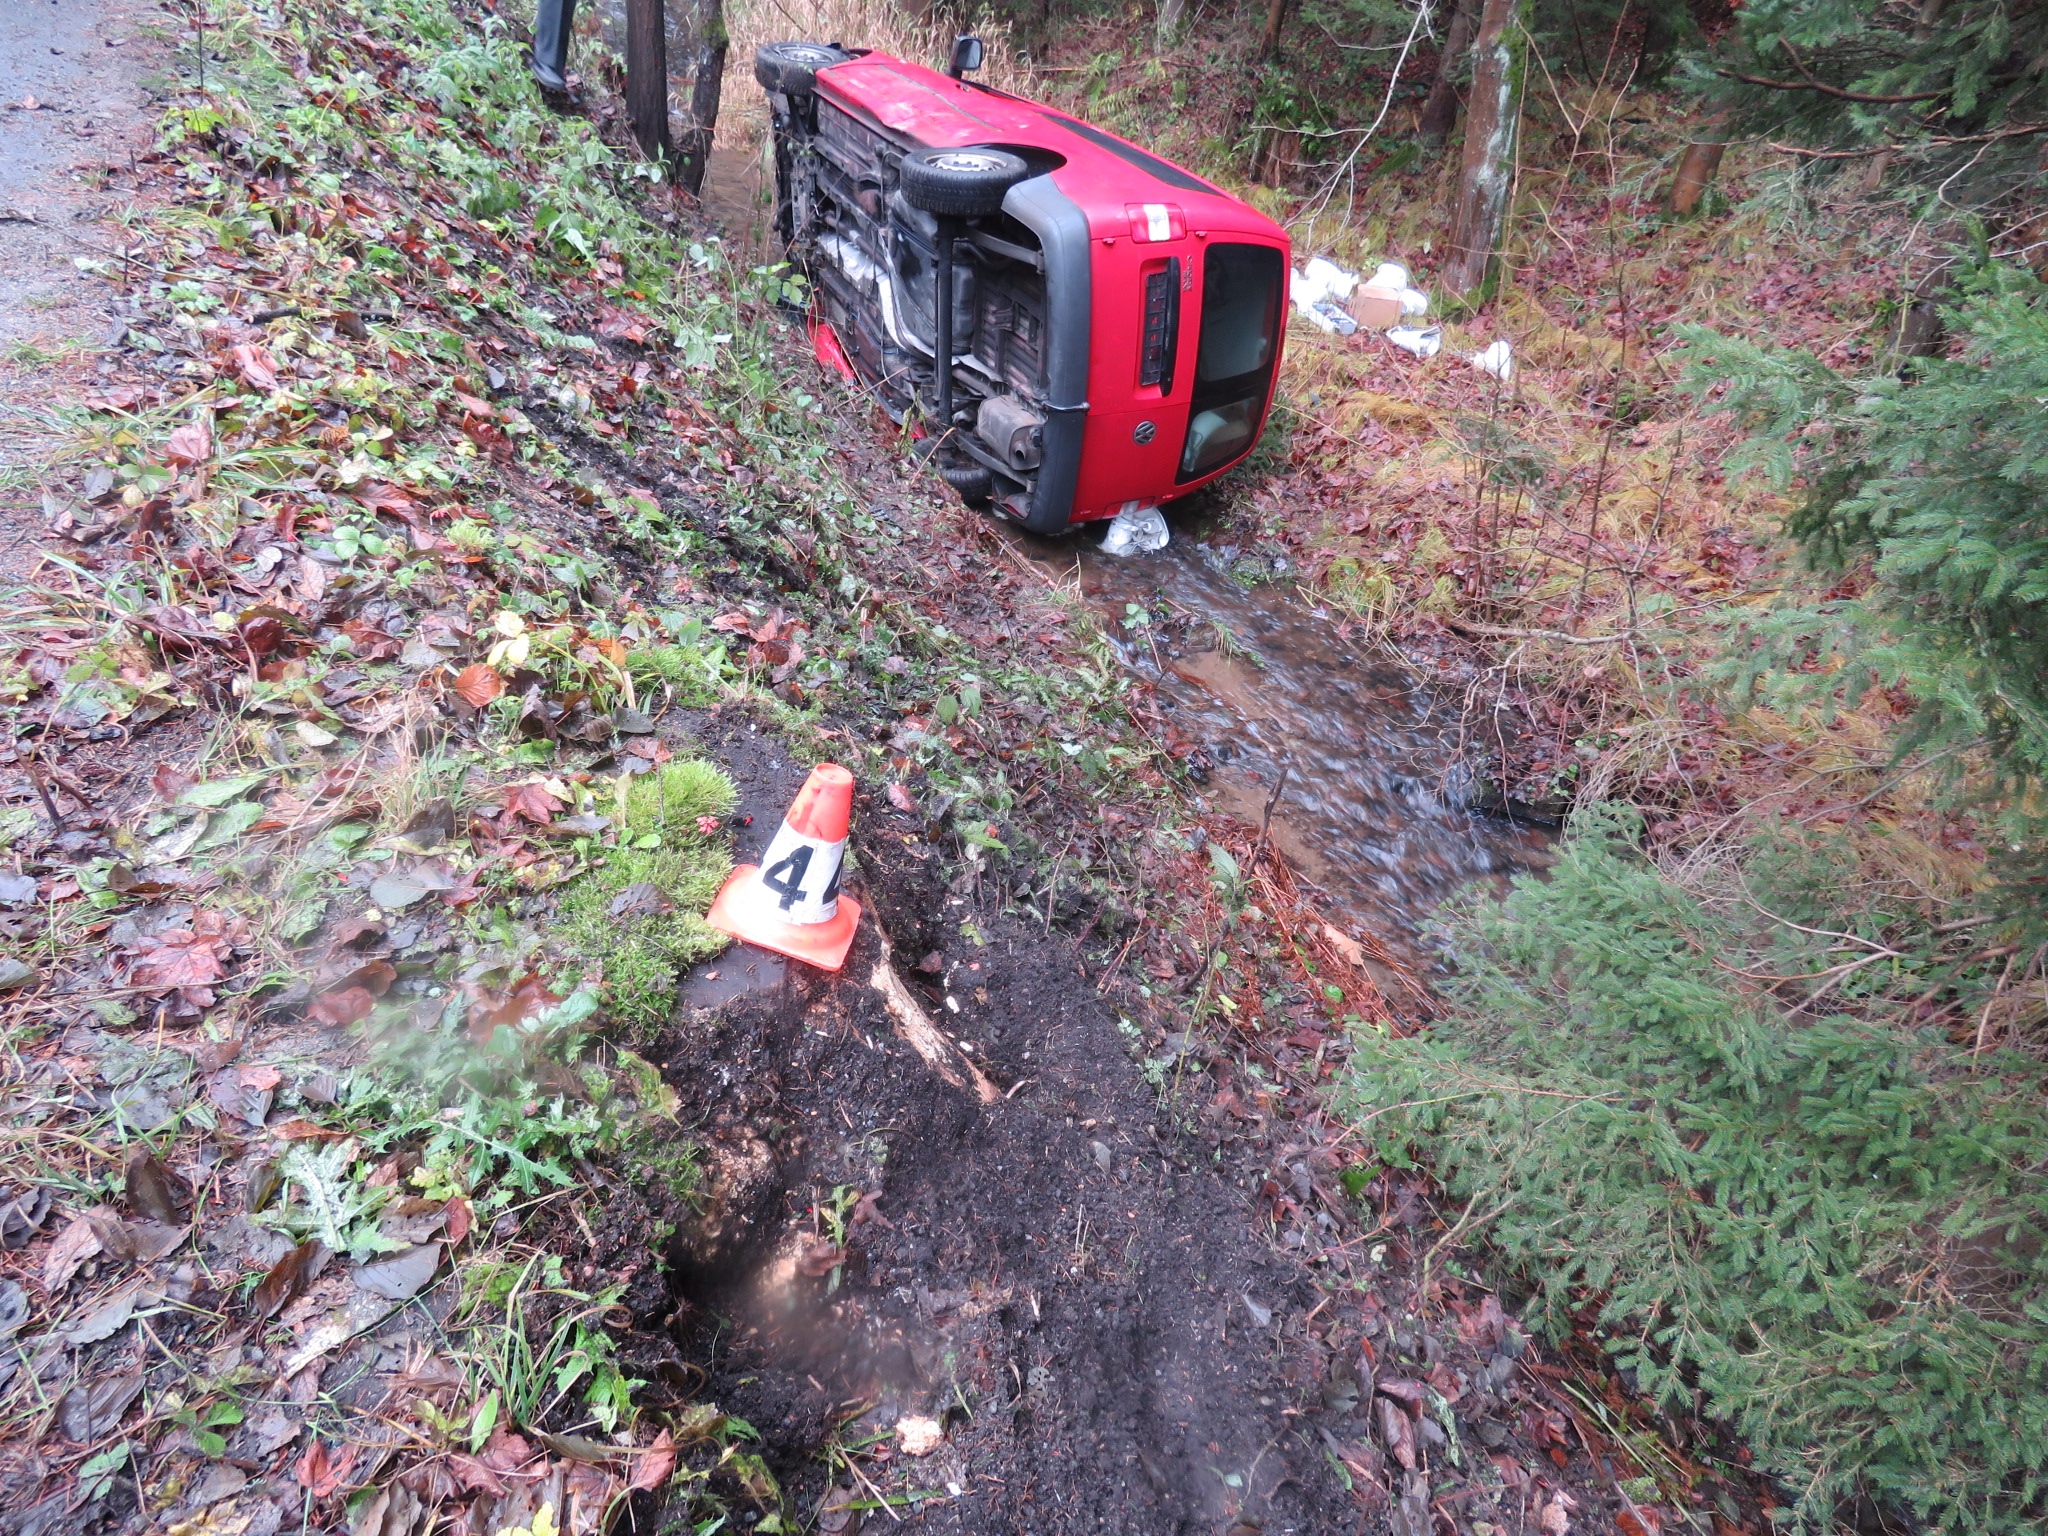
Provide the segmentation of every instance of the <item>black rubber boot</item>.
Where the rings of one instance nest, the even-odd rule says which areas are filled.
[[[568,91],[567,62],[569,43],[574,23],[576,0],[539,0],[531,59],[531,72],[538,83],[547,91],[566,95]]]

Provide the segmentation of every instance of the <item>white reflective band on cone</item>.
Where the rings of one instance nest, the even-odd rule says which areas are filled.
[[[796,926],[826,923],[837,914],[840,875],[845,841],[827,842],[801,835],[785,820],[761,861],[758,876],[762,899],[777,918]]]

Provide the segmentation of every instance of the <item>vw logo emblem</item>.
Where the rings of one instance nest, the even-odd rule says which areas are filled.
[[[1135,442],[1139,445],[1147,445],[1153,441],[1157,431],[1155,423],[1149,420],[1139,422],[1134,430],[1133,437]]]

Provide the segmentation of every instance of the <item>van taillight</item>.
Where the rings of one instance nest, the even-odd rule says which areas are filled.
[[[1177,257],[1167,259],[1161,269],[1144,274],[1144,309],[1139,386],[1157,386],[1163,395],[1171,394],[1179,315],[1181,262]]]

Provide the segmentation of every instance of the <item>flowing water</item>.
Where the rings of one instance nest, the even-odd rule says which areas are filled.
[[[1060,544],[1030,543],[1031,556],[1075,576],[1129,668],[1156,684],[1167,723],[1212,763],[1198,797],[1204,807],[1269,827],[1272,842],[1351,922],[1409,931],[1443,899],[1470,883],[1547,863],[1549,832],[1482,808],[1491,794],[1483,744],[1469,738],[1462,697],[1432,690],[1397,653],[1344,640],[1334,614],[1305,607],[1284,579],[1245,584],[1232,574],[1245,563],[1177,528],[1174,542],[1161,552],[1118,559],[1102,554],[1088,534]]]

